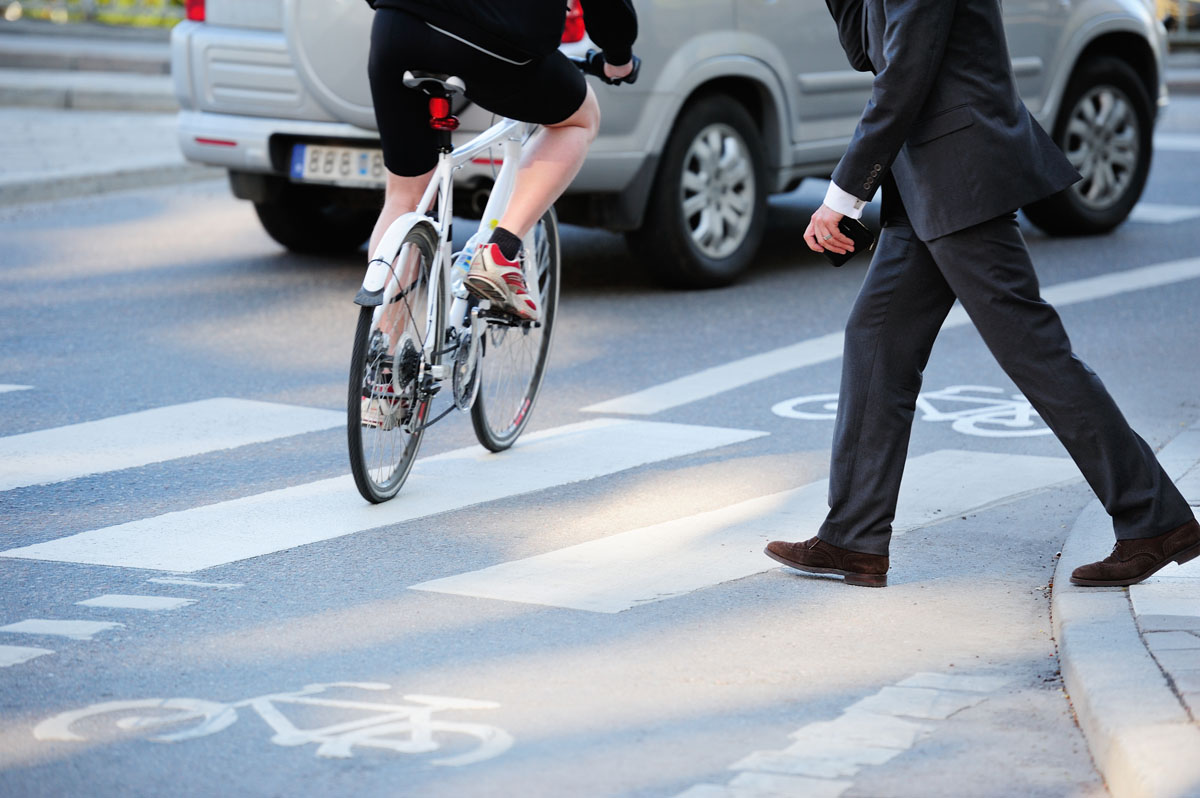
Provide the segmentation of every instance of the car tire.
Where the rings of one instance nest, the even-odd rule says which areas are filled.
[[[1149,171],[1152,152],[1153,110],[1150,98],[1141,80],[1128,64],[1113,57],[1100,57],[1085,62],[1072,77],[1068,85],[1052,138],[1085,178],[1065,190],[1028,206],[1024,210],[1030,221],[1051,235],[1087,235],[1108,232],[1125,220],[1142,194]]]
[[[710,288],[730,285],[746,270],[762,242],[766,212],[766,178],[761,135],[752,117],[740,103],[725,95],[709,95],[689,104],[678,118],[664,151],[641,227],[626,234],[632,250],[649,265],[663,284],[681,288]]]
[[[342,254],[357,251],[369,238],[378,215],[375,211],[338,202],[336,196],[327,191],[311,191],[305,186],[288,185],[279,194],[268,200],[254,203],[256,212],[263,227],[274,240],[290,251],[303,254]]]

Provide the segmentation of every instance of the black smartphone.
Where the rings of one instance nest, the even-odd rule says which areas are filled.
[[[852,257],[860,252],[873,250],[876,242],[874,234],[859,220],[844,216],[839,222],[839,230],[853,241],[855,249],[851,252],[841,253],[825,250],[824,254],[833,266],[839,267]]]

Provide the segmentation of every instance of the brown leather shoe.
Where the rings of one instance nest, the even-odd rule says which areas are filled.
[[[1182,565],[1200,555],[1200,523],[1194,519],[1164,534],[1146,539],[1118,540],[1111,554],[1103,560],[1075,568],[1070,579],[1071,583],[1084,586],[1125,586],[1135,584],[1149,577],[1172,561]]]
[[[845,550],[814,537],[806,541],[793,543],[781,541],[773,541],[767,545],[765,552],[768,556],[785,565],[805,572],[842,575],[847,584],[859,586],[884,587],[887,583],[888,557]]]

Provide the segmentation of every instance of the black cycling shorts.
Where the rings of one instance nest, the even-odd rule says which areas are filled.
[[[402,85],[405,70],[421,70],[456,75],[464,80],[467,98],[493,113],[527,122],[549,125],[560,123],[574,114],[585,101],[587,86],[581,71],[559,51],[521,65],[482,50],[446,31],[436,30],[417,17],[397,9],[383,8],[376,10],[371,37],[369,76],[375,113],[387,169],[400,176],[418,176],[431,170],[437,162],[436,133],[429,126],[428,95]]]

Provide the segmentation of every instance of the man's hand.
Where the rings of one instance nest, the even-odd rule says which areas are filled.
[[[604,68],[605,77],[611,80],[625,78],[633,71],[633,61],[631,60],[623,65],[615,66],[606,62]]]
[[[837,226],[844,216],[823,204],[814,213],[804,235],[805,241],[811,250],[819,253],[828,250],[841,254],[854,251],[854,246],[852,240],[843,234]]]

